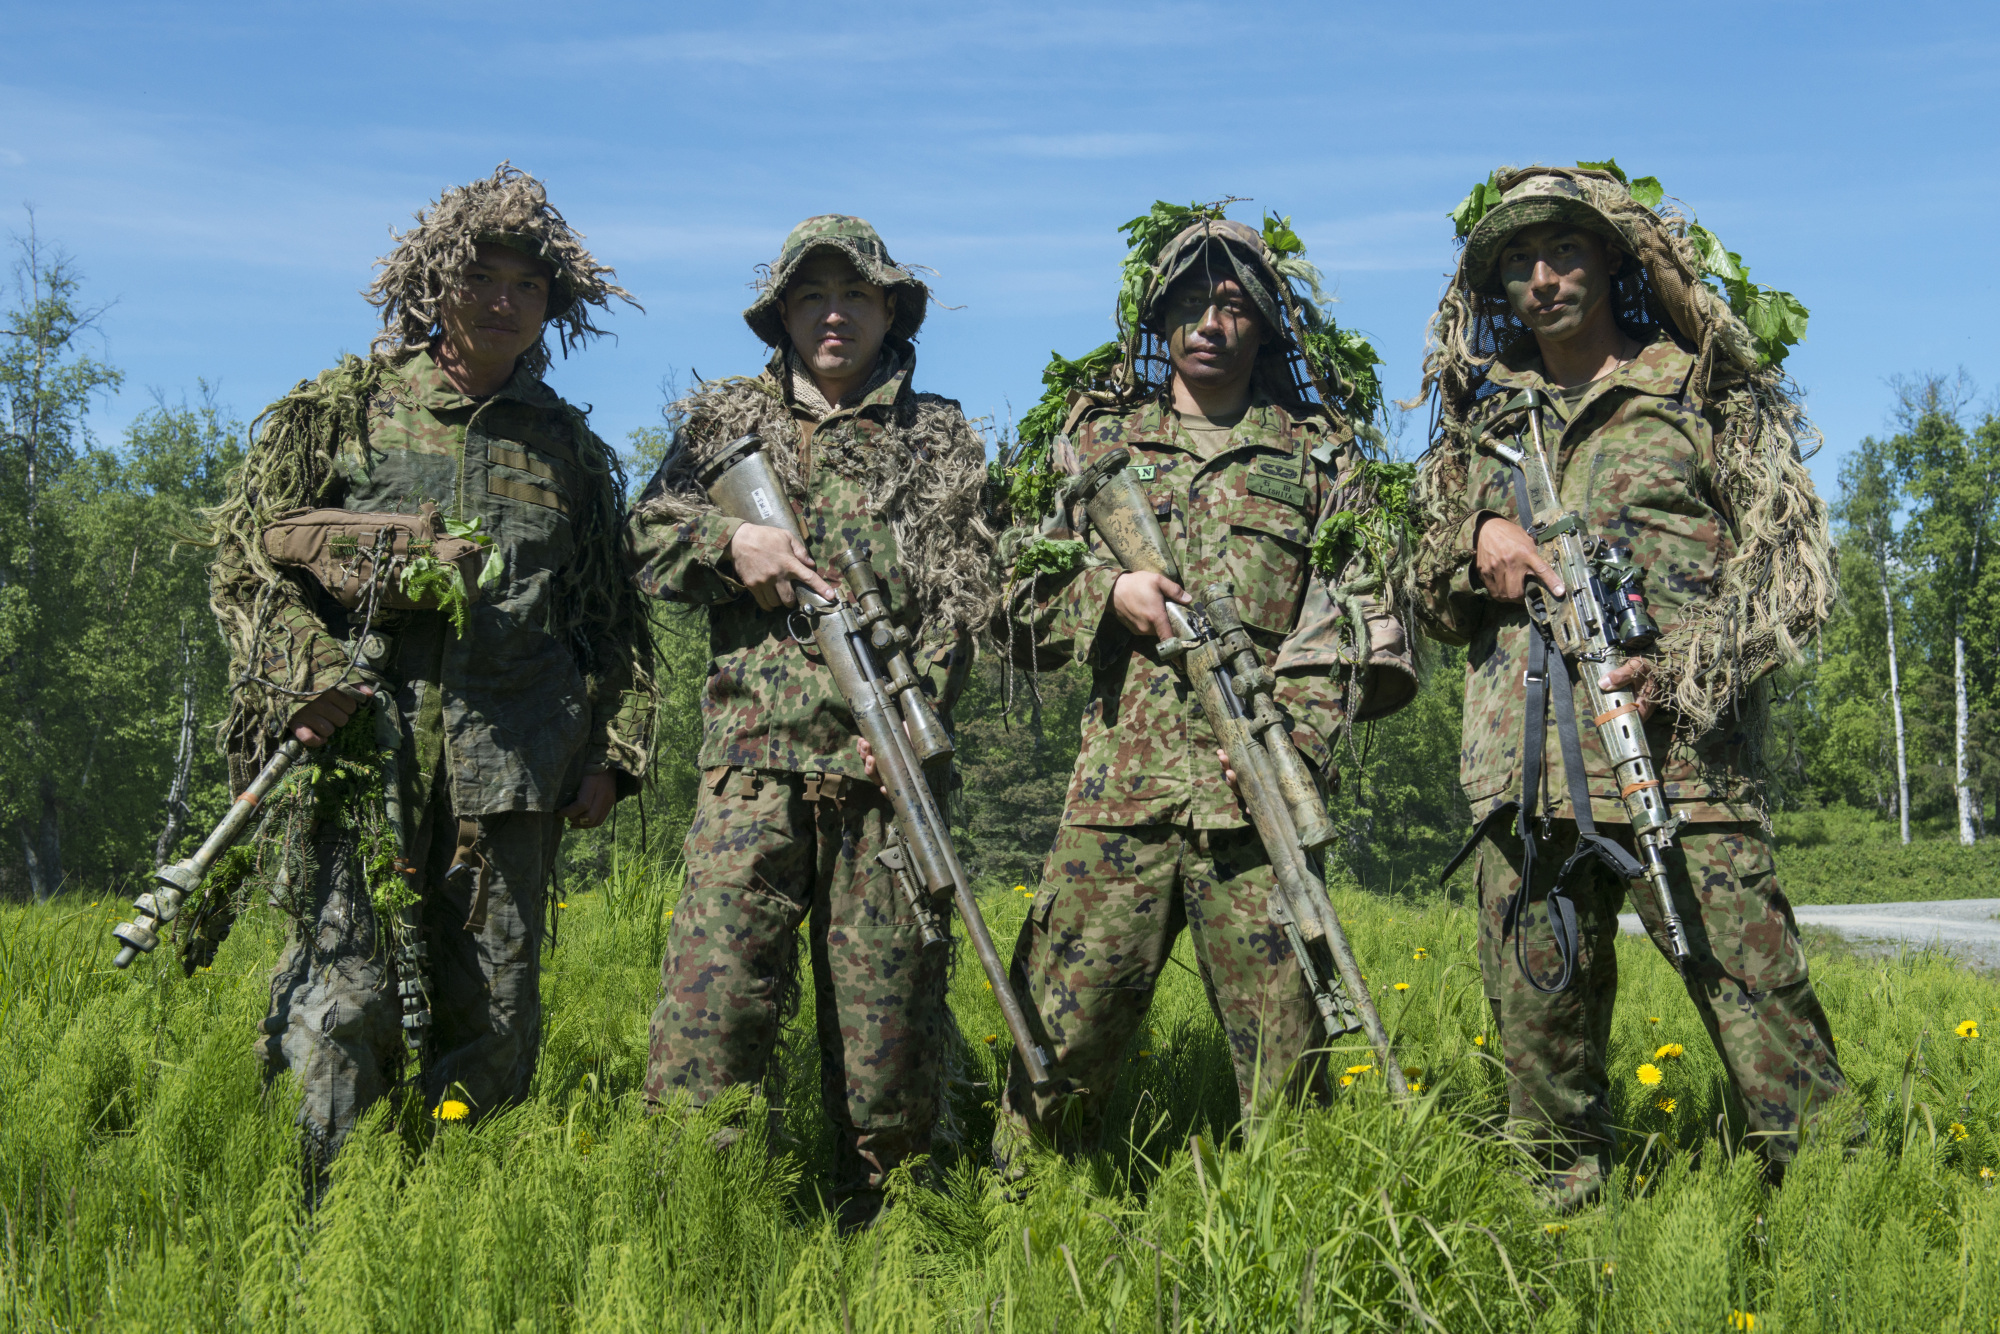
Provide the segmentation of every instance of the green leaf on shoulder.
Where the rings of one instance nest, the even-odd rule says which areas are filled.
[[[1063,574],[1083,567],[1087,560],[1088,547],[1084,542],[1075,540],[1038,538],[1025,544],[1016,557],[1013,574],[1017,578],[1049,574]]]

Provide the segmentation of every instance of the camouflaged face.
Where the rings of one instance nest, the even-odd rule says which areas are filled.
[[[1522,389],[1536,388],[1573,415],[1567,426],[1554,408],[1544,408],[1543,428],[1564,503],[1582,515],[1586,531],[1626,548],[1643,572],[1652,617],[1665,629],[1674,625],[1678,610],[1710,595],[1718,571],[1736,548],[1734,519],[1718,499],[1711,423],[1676,397],[1692,365],[1692,357],[1664,338],[1592,387],[1575,407],[1566,406],[1533,357],[1497,365],[1490,376],[1501,392],[1489,399],[1477,423],[1483,437],[1510,440],[1528,429]],[[1525,609],[1490,598],[1471,576],[1473,533],[1479,513],[1493,513],[1518,523],[1511,469],[1485,451],[1477,453],[1462,487],[1443,480],[1444,453],[1434,451],[1426,458],[1424,484],[1450,489],[1438,498],[1438,511],[1455,517],[1435,525],[1420,538],[1415,572],[1427,630],[1437,639],[1468,646],[1461,780],[1476,815],[1519,792],[1525,698],[1522,683],[1531,631]],[[1756,797],[1752,721],[1733,717],[1692,740],[1677,739],[1671,715],[1660,710],[1646,726],[1669,806],[1700,820],[1736,821],[1754,818]],[[1611,769],[1595,730],[1586,723],[1579,730],[1595,819],[1602,823],[1627,822]],[[1551,737],[1545,749],[1545,788],[1554,814],[1570,813],[1560,748]],[[1579,719],[1589,718],[1587,692],[1577,689]]]
[[[1696,952],[1689,988],[1748,1117],[1753,1143],[1774,1160],[1791,1158],[1800,1116],[1840,1092],[1846,1085],[1785,896],[1778,885],[1770,842],[1755,824],[1698,824],[1684,829],[1670,862],[1679,906]],[[1510,829],[1491,838],[1480,850],[1477,875],[1481,970],[1499,1025],[1499,1042],[1507,1073],[1510,1125],[1521,1137],[1546,1144],[1556,1167],[1609,1154],[1619,1135],[1613,1123],[1607,1057],[1616,994],[1618,914],[1628,899],[1657,946],[1664,937],[1657,904],[1650,890],[1629,888],[1596,864],[1574,890],[1581,944],[1577,974],[1568,990],[1554,995],[1537,992],[1522,976],[1505,910],[1519,885],[1521,841]],[[1537,854],[1535,892],[1522,924],[1530,964],[1545,981],[1559,973],[1559,961],[1549,943],[1546,892],[1574,846],[1576,825],[1562,820]],[[1674,1032],[1664,1023],[1648,1034],[1657,1043],[1697,1044],[1701,1028]],[[1646,1090],[1637,1124],[1652,1120],[1654,1090]]]
[[[1210,281],[1233,276],[1257,306],[1269,336],[1289,345],[1291,328],[1279,301],[1283,280],[1271,266],[1269,253],[1259,232],[1242,223],[1226,219],[1202,220],[1183,229],[1163,248],[1153,267],[1154,274],[1140,311],[1140,324],[1156,333],[1164,332],[1161,310],[1173,284],[1190,275],[1206,276]]]
[[[886,288],[894,311],[888,338],[905,344],[914,339],[926,316],[929,290],[911,269],[894,263],[879,235],[866,220],[845,215],[820,215],[804,220],[789,234],[777,260],[768,265],[758,284],[759,296],[744,313],[744,319],[754,333],[770,347],[781,347],[787,339],[778,305],[794,273],[816,249],[831,249],[846,257],[866,280]]]

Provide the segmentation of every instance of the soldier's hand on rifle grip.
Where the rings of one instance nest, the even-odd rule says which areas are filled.
[[[801,584],[828,601],[838,601],[838,593],[820,577],[811,555],[793,535],[781,528],[743,523],[730,538],[729,553],[737,581],[748,588],[760,609],[768,611],[798,606],[794,584]]]
[[[1165,610],[1168,599],[1181,605],[1191,605],[1192,597],[1174,581],[1159,573],[1148,571],[1129,571],[1119,576],[1113,587],[1112,608],[1121,623],[1133,634],[1149,635],[1162,640],[1173,638],[1175,632]]]
[[[348,685],[324,691],[298,708],[286,724],[287,731],[305,746],[315,749],[325,744],[342,725],[349,721],[363,700],[373,697],[373,689],[364,685]]]
[[[874,780],[878,777],[876,760],[870,744],[866,738],[861,738],[858,743],[864,764],[864,770],[869,780]],[[884,784],[878,784],[878,790],[885,798],[890,795],[888,787]]]
[[[1602,676],[1599,681],[1600,688],[1607,691],[1633,691],[1637,696],[1638,710],[1642,719],[1649,719],[1658,703],[1647,691],[1653,668],[1652,659],[1632,658]]]
[[[1481,521],[1476,533],[1474,569],[1479,581],[1489,594],[1502,601],[1515,602],[1523,599],[1527,582],[1532,577],[1559,598],[1567,593],[1563,582],[1541,556],[1538,545],[1517,523],[1491,514]]]

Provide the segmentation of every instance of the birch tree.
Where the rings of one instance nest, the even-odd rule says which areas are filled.
[[[1856,452],[1841,469],[1838,514],[1847,531],[1848,544],[1862,552],[1872,568],[1883,605],[1889,686],[1889,702],[1893,720],[1897,803],[1902,844],[1911,843],[1907,732],[1904,717],[1896,631],[1896,580],[1898,572],[1896,513],[1900,499],[1887,446],[1872,438],[1863,438]]]
[[[1972,386],[1962,372],[1955,379],[1934,375],[1898,384],[1903,431],[1889,443],[1911,507],[1903,544],[1912,562],[1927,575],[1917,604],[1937,628],[1941,646],[1948,646],[1953,687],[1953,780],[1960,842],[1969,845],[1983,834],[1982,802],[1972,759],[1973,664],[1968,661],[1968,633],[1990,584],[2000,487],[2000,429],[1990,412],[1977,430],[1969,430],[1961,418],[1972,396]],[[1980,644],[1974,655],[1991,664],[1991,645]]]

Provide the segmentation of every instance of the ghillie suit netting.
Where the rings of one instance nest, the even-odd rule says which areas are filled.
[[[416,213],[416,226],[395,236],[396,249],[376,263],[380,271],[364,295],[380,312],[383,330],[371,349],[379,356],[426,347],[440,334],[443,309],[482,243],[502,245],[550,266],[551,288],[544,318],[544,333],[552,328],[564,355],[605,332],[594,325],[591,307],[607,312],[613,297],[640,309],[632,294],[612,281],[614,270],[597,262],[583,244],[584,239],[550,203],[542,182],[503,161],[490,178],[444,192],[430,208]],[[551,360],[545,342],[526,353],[524,367],[539,378]]]
[[[743,313],[747,325],[777,353],[765,377],[729,377],[703,383],[665,409],[676,443],[640,504],[641,514],[680,524],[718,513],[701,484],[701,474],[712,453],[753,430],[766,442],[766,455],[791,495],[809,494],[808,460],[799,448],[795,403],[817,411],[827,406],[792,348],[778,309],[790,279],[816,251],[834,251],[870,282],[883,287],[893,315],[879,361],[865,388],[872,392],[914,363],[914,338],[924,321],[929,293],[913,266],[895,263],[873,228],[859,218],[825,214],[800,223],[788,237],[777,261],[760,267],[756,301]],[[871,516],[889,525],[895,536],[899,559],[924,625],[978,634],[997,602],[990,557],[995,538],[982,502],[987,469],[984,440],[966,421],[956,402],[905,388],[887,414],[886,429],[864,446],[849,431],[815,435],[810,450],[821,464],[862,487]]]
[[[1377,596],[1402,625],[1413,624],[1403,568],[1411,548],[1411,495],[1415,467],[1386,457],[1379,356],[1364,335],[1340,328],[1326,312],[1331,300],[1288,217],[1265,213],[1259,230],[1226,218],[1231,199],[1180,206],[1161,201],[1118,228],[1131,242],[1120,268],[1114,339],[1072,361],[1054,352],[1041,378],[1046,392],[1018,423],[1014,442],[1004,442],[989,473],[995,509],[1009,527],[1001,542],[1002,563],[1013,580],[1064,573],[1086,562],[1086,545],[1070,536],[1063,488],[1079,464],[1071,436],[1088,415],[1170,400],[1173,374],[1163,308],[1169,287],[1190,273],[1235,278],[1257,307],[1268,334],[1254,370],[1253,389],[1294,417],[1324,420],[1334,441],[1354,444],[1362,461],[1344,480],[1341,504],[1312,536],[1311,563],[1356,626],[1365,623],[1357,599]],[[1369,653],[1366,636],[1358,632],[1351,651],[1356,672]],[[1006,661],[1014,662],[1010,616]]]
[[[1666,336],[1695,357],[1684,399],[1714,425],[1715,490],[1736,523],[1738,544],[1705,595],[1686,604],[1659,638],[1648,694],[1673,710],[1682,739],[1702,736],[1727,716],[1762,724],[1763,692],[1752,688],[1775,667],[1794,660],[1830,614],[1837,578],[1825,508],[1803,463],[1821,442],[1782,366],[1787,350],[1804,336],[1808,312],[1791,294],[1750,283],[1747,266],[1689,213],[1668,200],[1655,177],[1628,178],[1614,161],[1559,167],[1499,168],[1451,213],[1463,246],[1455,274],[1432,323],[1419,401],[1437,394],[1433,440],[1416,495],[1420,519],[1428,532],[1451,531],[1468,519],[1466,480],[1482,429],[1484,404],[1498,392],[1486,373],[1506,350],[1532,334],[1514,313],[1495,275],[1497,251],[1513,230],[1560,216],[1592,228],[1628,259],[1614,279],[1613,314],[1626,334],[1644,344]],[[1536,209],[1501,229],[1480,230],[1481,219],[1510,196],[1534,196]]]
[[[598,334],[587,309],[630,297],[582,245],[582,239],[547,202],[541,183],[504,163],[490,178],[444,192],[383,261],[370,297],[380,308],[385,331],[367,360],[350,356],[316,378],[302,381],[252,423],[249,455],[229,483],[225,501],[204,515],[211,527],[205,543],[217,548],[210,601],[231,651],[232,707],[220,736],[237,789],[266,762],[285,721],[303,699],[335,685],[344,676],[349,654],[323,632],[299,582],[271,562],[260,537],[281,514],[321,504],[335,483],[337,454],[348,443],[365,450],[369,436],[368,406],[382,390],[384,375],[438,338],[438,309],[480,242],[505,245],[550,265],[552,290],[545,327],[554,326],[565,349]],[[552,632],[570,648],[594,695],[603,678],[596,642],[630,646],[632,678],[615,683],[641,698],[641,720],[633,735],[613,735],[609,762],[633,775],[645,773],[658,689],[651,676],[652,636],[647,602],[626,576],[619,559],[626,480],[616,455],[590,431],[582,414],[570,410],[577,459],[598,481],[572,512],[577,554],[558,575]],[[447,529],[473,540],[490,542],[459,514],[447,514]],[[537,376],[549,361],[544,344],[525,354],[522,367]],[[310,654],[297,649],[308,638],[319,646]]]

